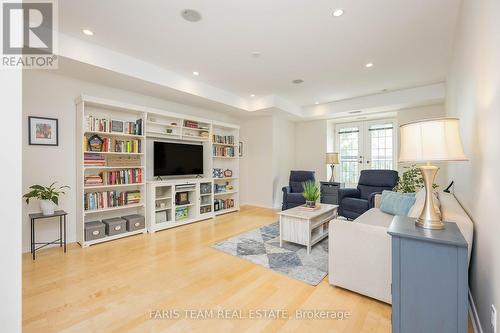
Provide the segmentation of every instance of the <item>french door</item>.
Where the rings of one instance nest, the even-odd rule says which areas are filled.
[[[335,125],[335,147],[339,153],[340,165],[337,177],[347,187],[356,187],[359,177],[360,171],[366,169],[394,169],[396,166],[396,147],[397,139],[396,122],[392,119],[386,119],[371,121],[344,123]]]

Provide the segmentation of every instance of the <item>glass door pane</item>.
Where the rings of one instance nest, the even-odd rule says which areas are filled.
[[[360,162],[362,159],[362,124],[351,123],[347,124],[337,125],[336,129],[337,135],[337,141],[339,145],[339,153],[340,157],[339,174],[340,182],[344,183],[346,187],[355,187],[358,181],[360,169],[362,165]]]
[[[394,167],[394,125],[392,121],[387,121],[383,122],[371,122],[367,124],[368,134],[367,136],[368,140],[368,145],[367,157],[365,165],[365,168],[374,169],[388,169],[392,170]]]

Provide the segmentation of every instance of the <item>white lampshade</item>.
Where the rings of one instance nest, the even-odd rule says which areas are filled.
[[[339,164],[338,153],[326,153],[326,157],[325,162],[327,164]]]
[[[454,161],[467,160],[464,153],[460,137],[459,122],[459,118],[436,118],[408,123],[400,126],[400,151],[399,162],[419,162],[442,161]]]

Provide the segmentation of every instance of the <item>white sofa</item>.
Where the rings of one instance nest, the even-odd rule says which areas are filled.
[[[329,231],[329,283],[382,301],[391,304],[391,238],[386,232],[393,219],[393,215],[384,213],[378,208],[372,208],[353,221],[335,219],[330,222]],[[472,246],[473,228],[472,222],[452,193],[439,192],[438,197],[443,221],[456,223],[468,244],[469,260]],[[374,206],[379,207],[379,197]]]

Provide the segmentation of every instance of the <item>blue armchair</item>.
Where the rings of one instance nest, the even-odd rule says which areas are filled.
[[[283,195],[282,210],[288,209],[305,204],[305,199],[303,196],[303,183],[307,181],[315,181],[315,171],[291,171],[289,179],[289,186],[282,187]]]
[[[341,188],[339,191],[339,207],[338,212],[340,216],[343,216],[349,219],[355,219],[369,209],[374,207],[374,198],[377,193],[380,193],[384,190],[391,190],[396,186],[399,177],[397,171],[391,170],[361,170],[357,188]]]

